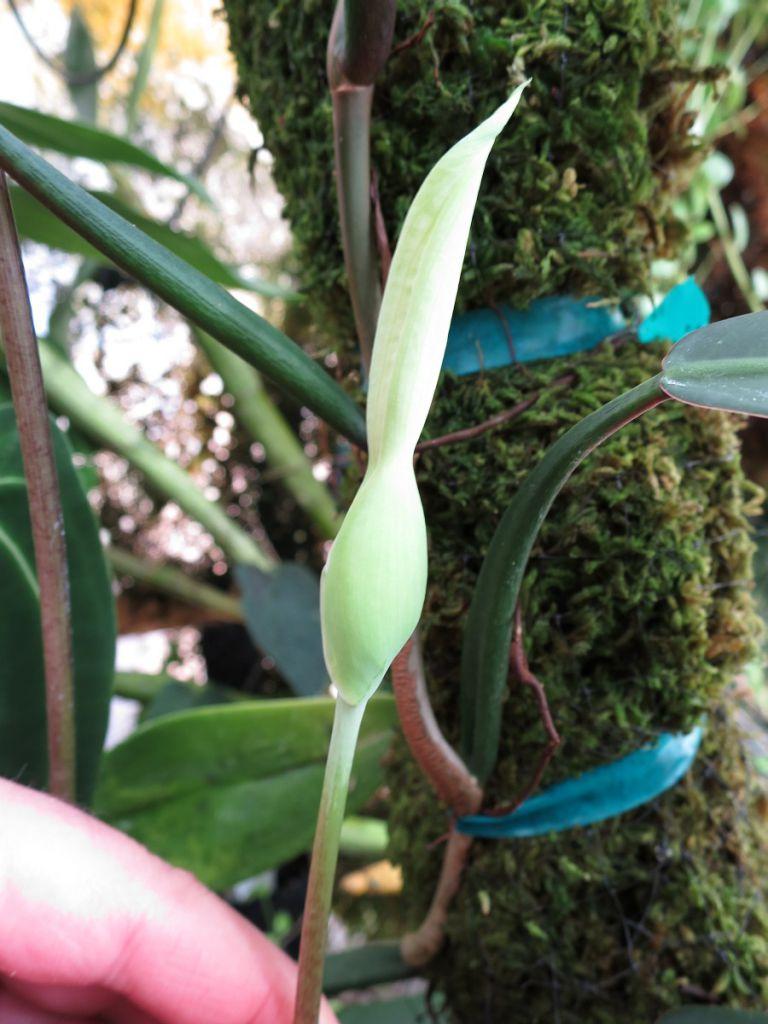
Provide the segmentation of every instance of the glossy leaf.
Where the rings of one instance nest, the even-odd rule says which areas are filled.
[[[128,740],[105,755],[94,807],[99,815],[173,863],[192,871],[208,885],[220,890],[309,849],[312,840],[334,710],[333,700],[323,699],[254,701],[184,712],[155,720],[139,728]],[[388,748],[396,715],[392,699],[381,697],[371,703],[363,723],[350,796],[350,810],[359,809],[382,782],[381,759]]]
[[[311,696],[321,693],[327,688],[328,678],[323,656],[319,603],[319,580],[309,568],[293,563],[283,563],[266,574],[254,566],[242,565],[236,567],[236,579],[241,591],[245,623],[254,644],[274,661],[278,671],[298,696]]]
[[[378,320],[371,367],[367,413],[369,459],[365,477],[333,545],[322,576],[321,611],[324,649],[330,677],[342,698],[351,706],[362,702],[377,688],[391,663],[417,625],[423,605],[427,578],[427,541],[423,511],[413,471],[413,452],[428,414],[440,372],[474,208],[485,165],[494,142],[515,110],[524,86],[520,87],[487,119],[453,146],[430,171],[414,198],[402,228],[390,270]]]
[[[514,615],[530,552],[540,528],[554,500],[572,473],[585,457],[615,431],[665,398],[656,377],[608,403],[576,424],[555,442],[521,484],[497,527],[483,563],[466,621],[461,670],[461,740],[463,754],[473,774],[482,782],[486,781],[496,762],[500,737],[502,703],[507,689],[509,657]]]
[[[412,977],[418,973],[417,969],[405,962],[401,955],[399,942],[388,941],[374,943],[352,948],[327,956],[325,962],[323,984],[323,991],[330,996],[352,989],[363,989]]]
[[[690,404],[759,416],[768,416],[768,312],[759,312],[733,318],[703,327],[686,336],[673,348],[664,361],[661,382],[664,391],[672,397]]]
[[[441,1015],[435,1016],[430,1008],[425,995],[418,995],[377,1002],[369,1002],[352,1005],[341,1011],[339,1015],[340,1024],[424,1024],[428,1021],[437,1022],[448,1021],[448,1018]]]
[[[169,715],[202,707],[222,705],[245,700],[245,695],[240,691],[216,684],[198,685],[171,679],[152,698],[146,706],[141,717],[143,723]]]
[[[82,121],[66,120],[31,109],[0,101],[0,123],[29,145],[51,150],[71,157],[83,157],[103,163],[111,163],[127,165],[182,182],[204,200],[210,204],[210,198],[201,183],[192,177],[184,174],[156,158],[149,152],[121,137]]]
[[[300,297],[297,293],[268,282],[244,277],[237,268],[222,262],[201,238],[195,235],[175,230],[140,213],[112,193],[92,192],[91,194],[175,254],[216,282],[227,288],[250,290],[270,298],[280,298],[286,301],[294,301]],[[17,186],[10,190],[17,228],[21,237],[66,252],[103,262],[103,258],[97,249],[74,231],[28,193]]]
[[[281,390],[312,409],[332,426],[356,443],[365,443],[364,420],[358,407],[330,376],[285,335],[209,279],[72,182],[26,146],[5,128],[0,125],[0,167],[109,259],[176,309],[193,323],[207,331],[270,378]]]
[[[666,1014],[658,1020],[658,1024],[768,1024],[768,1013],[754,1012],[724,1008],[698,1005],[686,1007]]]
[[[43,789],[47,778],[47,748],[44,679],[37,581],[22,462],[13,407],[0,406],[0,638],[0,774]],[[114,669],[115,625],[111,586],[98,535],[97,525],[71,461],[71,450],[63,434],[54,426],[54,444],[66,533],[71,595],[77,744],[77,799],[86,804],[91,797],[105,732]]]

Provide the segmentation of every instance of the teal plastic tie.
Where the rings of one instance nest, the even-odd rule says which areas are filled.
[[[450,330],[442,369],[458,375],[465,375],[506,366],[516,362],[523,363],[554,358],[592,349],[604,340],[627,326],[624,318],[617,308],[597,305],[597,298],[575,299],[564,295],[535,300],[526,311],[514,310],[507,306],[481,309],[455,317]],[[675,342],[691,331],[709,323],[710,309],[707,297],[692,277],[669,291],[658,307],[638,327],[638,337],[643,343],[666,338]]]
[[[573,779],[559,783],[530,798],[509,814],[500,816],[473,815],[458,818],[457,827],[461,833],[482,838],[524,838],[567,830],[574,827],[594,824],[617,816],[653,800],[676,784],[686,774],[694,760],[701,741],[702,729],[699,725],[686,734],[662,734],[657,742],[613,762],[599,766]]]
[[[638,329],[638,339],[645,343],[664,339],[676,342],[692,331],[707,325],[710,321],[711,311],[708,299],[693,277],[689,277],[685,282],[671,289],[659,305],[641,324]]]

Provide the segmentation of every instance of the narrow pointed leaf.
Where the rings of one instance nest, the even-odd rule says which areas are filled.
[[[123,138],[83,121],[67,120],[9,103],[0,102],[0,123],[29,145],[51,150],[71,157],[83,157],[103,163],[123,164],[176,180],[183,183],[208,204],[212,203],[210,197],[200,182],[191,176],[183,174],[145,150]]]
[[[768,312],[758,312],[721,321],[696,330],[677,343],[664,361],[661,383],[664,390],[670,396],[691,404],[759,416],[768,416]]]
[[[239,302],[214,282],[131,224],[63,175],[21,142],[5,128],[0,125],[0,167],[109,259],[180,312],[193,323],[207,331],[270,378],[282,391],[309,407],[336,429],[356,443],[365,443],[365,425],[360,409],[327,373],[283,333]]]
[[[611,434],[664,399],[657,377],[615,399],[576,424],[555,442],[521,484],[497,527],[484,560],[467,617],[461,667],[461,738],[463,754],[473,774],[483,783],[488,778],[496,762],[500,737],[502,705],[507,688],[509,656],[514,616],[530,552],[540,528],[554,500],[576,467]]]
[[[169,715],[141,727],[127,741],[105,755],[95,805],[96,813],[174,864],[191,871],[213,888],[222,889],[307,850],[312,841],[335,702],[321,698],[310,700],[250,701]],[[363,721],[350,798],[349,811],[360,809],[383,780],[381,760],[389,746],[396,715],[392,699],[384,697],[373,700]]]
[[[426,528],[413,470],[413,452],[427,416],[441,367],[474,207],[485,165],[495,139],[513,113],[524,87],[519,87],[500,108],[440,159],[422,184],[406,216],[391,267],[380,312],[372,359],[367,414],[369,460],[366,476],[335,541],[321,580],[321,613],[325,656],[331,678],[345,701],[353,705],[366,699],[379,685],[390,664],[416,626],[424,602],[427,573]]]
[[[40,627],[39,600],[27,496],[15,417],[12,405],[0,406],[0,640],[0,774],[42,788],[47,781],[47,747],[44,674]],[[65,527],[70,582],[74,671],[78,799],[85,804],[91,797],[105,732],[113,679],[115,639],[115,621],[111,587],[94,518],[72,463],[72,452],[63,434],[53,425],[54,444]]]
[[[299,299],[298,293],[269,282],[245,277],[238,268],[221,261],[203,240],[196,235],[173,229],[140,213],[112,193],[90,192],[93,196],[212,280],[225,287],[249,290],[269,298],[280,298],[287,302]],[[93,259],[102,259],[100,252],[25,190],[16,186],[11,189],[11,196],[17,228],[21,237],[63,251]]]

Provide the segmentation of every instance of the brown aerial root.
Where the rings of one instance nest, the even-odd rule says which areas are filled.
[[[394,693],[399,718],[405,739],[417,763],[439,797],[456,816],[475,813],[481,805],[482,789],[459,756],[444,737],[436,720],[428,695],[418,638],[415,633],[395,659],[391,672]]]
[[[400,944],[400,953],[405,962],[415,967],[422,967],[435,957],[440,950],[445,940],[445,927],[449,908],[460,887],[463,871],[472,842],[472,837],[459,832],[453,827],[447,842],[441,873],[430,907],[424,920],[417,930],[404,936]]]
[[[404,735],[414,758],[441,800],[447,804],[456,817],[476,813],[482,805],[483,792],[478,782],[442,734],[429,701],[418,639],[414,633],[392,665],[392,681],[399,716]],[[473,838],[460,833],[452,826],[448,837],[439,881],[426,917],[417,930],[404,936],[400,948],[402,957],[407,963],[417,967],[425,965],[438,953],[443,944],[448,911],[461,883],[461,878]]]

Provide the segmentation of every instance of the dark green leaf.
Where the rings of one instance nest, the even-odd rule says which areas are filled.
[[[105,756],[96,797],[96,813],[171,862],[192,871],[207,884],[220,890],[309,849],[313,836],[334,709],[332,700],[324,699],[248,702],[178,713],[148,723]],[[363,722],[348,810],[359,809],[382,782],[380,762],[389,745],[396,712],[391,698],[373,699]]]
[[[768,416],[768,312],[758,312],[725,320],[696,330],[679,341],[672,349],[664,361],[661,382],[664,391],[672,397],[691,404],[760,416]]]
[[[328,682],[323,653],[319,608],[319,580],[308,568],[294,563],[283,563],[267,574],[253,566],[241,565],[236,567],[235,574],[241,592],[246,628],[257,647],[273,659],[280,674],[299,696],[309,696],[323,692]]]
[[[768,1024],[768,1014],[714,1007],[696,1006],[690,1006],[666,1014],[659,1020],[657,1024]]]
[[[404,961],[401,956],[399,942],[378,942],[346,950],[326,957],[324,968],[323,990],[327,995],[332,996],[346,990],[368,988],[372,986],[402,980],[419,974],[418,970]]]
[[[145,150],[122,138],[85,122],[65,120],[33,110],[0,101],[0,123],[29,145],[52,150],[72,157],[84,157],[103,163],[124,164],[182,182],[202,199],[210,203],[210,198],[200,182],[164,163]]]
[[[356,442],[365,444],[365,421],[359,408],[328,374],[285,335],[240,303],[222,288],[126,221],[57,171],[0,125],[0,165],[26,189],[127,273],[145,285],[198,326],[204,329],[262,372],[286,393],[308,406],[344,435]]]
[[[11,405],[0,406],[0,606],[3,610],[0,619],[0,774],[43,788],[48,777],[44,681],[38,594],[26,490],[14,413]],[[64,515],[71,591],[77,743],[77,799],[87,804],[92,792],[105,733],[114,667],[115,625],[111,587],[98,536],[97,525],[71,462],[72,452],[61,432],[54,427],[54,444]]]
[[[420,995],[379,1002],[357,1004],[346,1008],[339,1015],[340,1024],[428,1024],[428,1022],[448,1020],[441,1016],[435,1017],[429,1007],[425,995]]]
[[[502,705],[507,689],[509,655],[514,617],[520,590],[531,549],[548,510],[573,471],[590,452],[623,425],[641,414],[664,397],[656,377],[608,403],[588,416],[556,441],[522,483],[499,523],[483,563],[467,618],[461,668],[461,713],[462,751],[471,770],[482,783],[486,781],[496,762],[500,737]]]
[[[141,214],[111,193],[97,192],[91,194],[164,246],[214,281],[228,288],[247,289],[271,298],[277,297],[287,301],[295,301],[300,297],[297,293],[266,281],[246,279],[237,269],[219,260],[205,242],[197,236],[172,229]],[[67,252],[103,262],[102,256],[97,250],[28,193],[16,186],[10,190],[18,233],[24,238]]]
[[[239,691],[215,684],[202,686],[170,679],[152,699],[142,715],[142,721],[147,722],[167,715],[202,707],[226,704],[245,699],[244,695]]]

